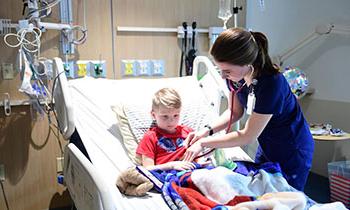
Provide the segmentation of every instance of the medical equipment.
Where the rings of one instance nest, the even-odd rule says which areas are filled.
[[[280,65],[283,65],[284,61],[301,49],[323,35],[333,34],[348,35],[350,34],[350,26],[345,26],[334,24],[323,24],[325,25],[320,25],[316,26],[313,32],[309,34],[303,39],[300,41],[294,46],[289,49],[286,50],[279,55],[275,57],[274,58],[274,62]]]
[[[66,55],[74,53],[74,46],[84,43],[87,37],[87,32],[85,23],[85,0],[84,3],[84,27],[71,24],[73,21],[71,0],[54,0],[50,2],[43,0],[42,1],[34,0],[30,1],[23,1],[23,15],[25,15],[25,19],[19,20],[17,24],[12,24],[10,19],[6,19],[0,20],[0,34],[4,36],[4,41],[7,46],[14,48],[19,47],[18,54],[18,59],[19,67],[23,80],[19,91],[25,93],[30,99],[32,116],[37,116],[33,113],[38,112],[43,115],[45,111],[41,106],[42,101],[48,107],[47,101],[51,100],[48,84],[48,80],[52,79],[52,65],[50,60],[40,57],[41,39],[42,33],[49,29],[52,29],[61,31],[62,54]],[[51,13],[51,8],[58,4],[60,2],[60,7],[61,23],[56,23],[42,22],[41,18],[48,17]],[[81,31],[83,35],[76,39],[74,35],[76,31]],[[11,33],[13,28],[16,28],[17,33]],[[102,75],[103,72],[99,72],[97,68],[96,72]],[[16,38],[12,41],[9,41],[11,37]]]
[[[242,6],[238,7],[237,4],[237,0],[234,0],[233,7],[234,24],[234,27],[238,27],[238,14],[239,10],[242,10],[243,8]]]
[[[183,76],[183,67],[185,64],[185,75],[187,76],[192,75],[193,67],[193,62],[196,56],[195,42],[196,32],[197,23],[196,22],[192,22],[192,24],[191,28],[188,26],[186,22],[183,22],[182,26],[184,30],[184,35],[181,39],[182,44],[181,49],[181,57],[180,66],[179,77]],[[189,50],[188,51],[187,47],[188,41],[190,45]],[[189,27],[192,30],[188,30]]]
[[[197,51],[195,47],[195,43],[196,31],[197,24],[196,22],[192,22],[192,30],[193,28],[192,36],[190,40],[191,45],[191,49],[187,52],[186,59],[186,75],[188,76],[192,75],[193,69],[193,63],[196,56],[196,51]]]
[[[231,7],[231,0],[219,0],[219,7],[218,18],[220,18],[223,22],[223,28],[226,29],[227,29],[227,25],[226,27],[227,22],[231,17],[232,16]]]
[[[62,54],[74,54],[74,45],[79,45],[84,43],[87,38],[87,32],[85,18],[85,0],[84,3],[84,26],[72,25],[73,22],[72,17],[71,0],[56,0],[49,3],[45,1],[39,1],[35,0],[33,1],[24,1],[23,16],[28,6],[28,11],[26,15],[26,19],[19,20],[18,24],[11,24],[10,19],[4,19],[0,20],[0,34],[5,34],[4,40],[7,45],[11,47],[19,47],[19,46],[28,52],[37,53],[37,57],[40,58],[40,42],[41,34],[48,29],[52,29],[62,31],[61,38],[62,48]],[[60,2],[60,7],[61,23],[56,23],[42,22],[40,18],[46,17],[51,14],[51,8],[58,4]],[[9,37],[16,37],[18,43],[11,44],[8,40]],[[73,37],[76,31],[81,31],[82,35],[78,38]],[[17,28],[17,33],[12,33],[10,32],[12,28]]]
[[[183,70],[184,60],[186,60],[187,48],[187,37],[188,33],[187,28],[187,24],[188,23],[184,22],[183,21],[182,26],[184,30],[184,37],[182,39],[181,56],[180,65],[179,76],[182,77],[183,75]]]

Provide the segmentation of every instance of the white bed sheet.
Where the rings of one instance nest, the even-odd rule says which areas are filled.
[[[75,119],[76,127],[81,138],[92,162],[97,171],[100,172],[101,176],[110,188],[109,189],[117,209],[169,209],[163,200],[160,194],[154,193],[149,193],[148,199],[143,199],[128,197],[121,194],[115,186],[116,180],[120,172],[133,165],[124,150],[120,140],[121,136],[117,131],[116,125],[117,120],[115,115],[110,108],[111,105],[116,103],[118,99],[111,97],[110,90],[116,90],[123,88],[123,84],[114,82],[110,80],[100,79],[98,80],[86,77],[78,80],[70,81],[70,87],[74,104],[75,116],[80,116]]]
[[[80,79],[68,81],[73,100],[75,117],[75,125],[93,164],[96,169],[101,175],[107,184],[117,209],[169,209],[160,194],[156,193],[149,193],[149,196],[142,198],[128,197],[121,194],[118,190],[115,185],[116,180],[119,174],[127,168],[133,166],[133,164],[126,153],[121,140],[121,136],[116,125],[117,119],[114,113],[110,107],[123,101],[151,101],[151,96],[161,85],[171,87],[175,87],[179,88],[178,82],[182,81],[179,92],[193,90],[199,87],[197,81],[193,81],[195,77],[180,78],[172,78],[155,80],[151,83],[145,79],[130,79],[120,80],[98,79],[87,77]],[[231,154],[237,159],[250,160],[249,156],[239,148],[230,149]],[[148,91],[143,91],[146,86]]]

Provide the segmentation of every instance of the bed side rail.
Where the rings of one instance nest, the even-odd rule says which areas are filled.
[[[55,56],[53,66],[55,75],[53,87],[53,95],[52,95],[54,102],[54,109],[57,114],[58,125],[63,136],[67,141],[73,133],[75,129],[74,118],[73,106],[73,102],[71,97],[67,79],[66,76],[63,63],[61,59]]]
[[[117,209],[114,205],[112,195],[114,194],[110,192],[110,188],[108,187],[106,182],[102,178],[102,177],[91,163],[80,151],[74,144],[71,143],[66,146],[65,150],[64,177],[66,183],[70,194],[78,210],[108,210]]]

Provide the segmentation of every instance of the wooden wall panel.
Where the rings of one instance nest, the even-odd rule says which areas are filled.
[[[8,200],[10,209],[44,209],[50,206],[54,207],[60,203],[50,204],[54,196],[59,197],[64,193],[65,188],[57,184],[56,177],[56,157],[62,156],[61,149],[65,144],[61,137],[56,138],[58,131],[53,127],[48,127],[47,118],[38,119],[33,122],[29,106],[12,107],[12,113],[10,117],[5,117],[2,111],[0,114],[0,163],[4,164],[5,168],[5,173],[6,179],[4,183],[4,191]],[[5,202],[2,194],[0,197],[0,209],[6,209]],[[70,203],[65,202],[64,206]]]

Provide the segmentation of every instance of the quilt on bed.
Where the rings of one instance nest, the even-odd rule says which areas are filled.
[[[183,210],[190,209],[211,209],[215,210],[220,209],[240,209],[237,207],[244,207],[247,209],[254,209],[261,208],[272,209],[277,206],[280,209],[293,209],[297,210],[308,209],[322,209],[320,204],[318,204],[301,192],[299,192],[289,185],[283,176],[279,164],[270,162],[259,165],[251,162],[241,161],[237,161],[237,167],[232,170],[222,167],[201,167],[199,164],[195,170],[181,171],[171,170],[167,171],[157,170],[150,171],[154,176],[163,183],[162,187],[157,189],[162,195],[170,209],[179,209]],[[337,209],[346,209],[342,204],[336,203],[332,208],[337,206]]]

